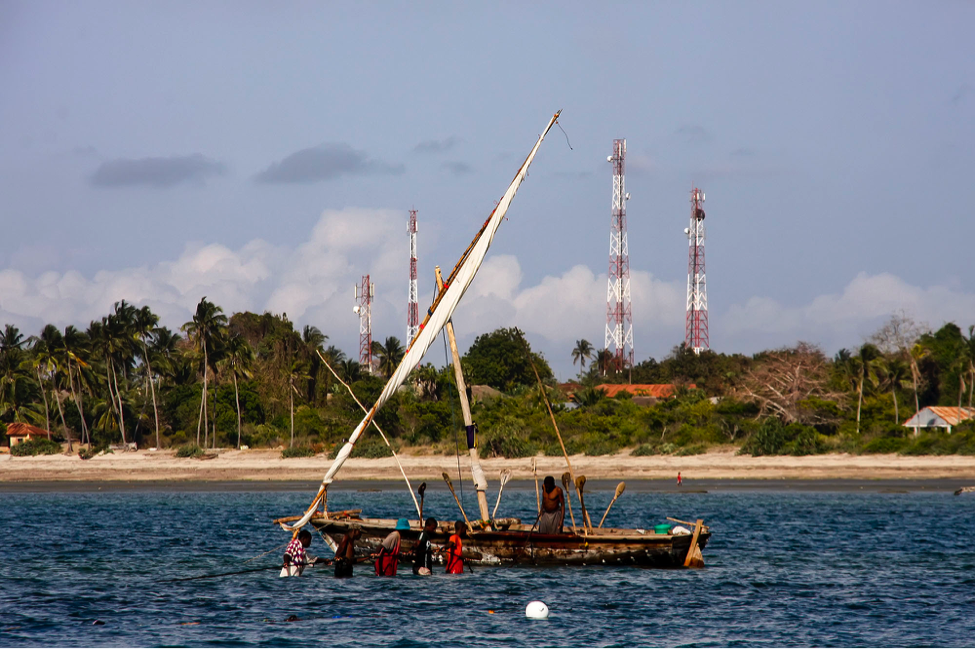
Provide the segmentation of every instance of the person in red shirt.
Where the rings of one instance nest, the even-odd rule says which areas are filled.
[[[375,563],[376,576],[396,576],[398,563],[400,557],[401,531],[410,531],[410,525],[406,518],[402,518],[397,521],[394,531],[389,534],[382,542]]]
[[[447,554],[446,559],[446,572],[449,574],[463,574],[464,570],[464,566],[462,554],[462,537],[466,534],[467,528],[466,524],[462,521],[455,522],[455,534],[451,535],[445,548]]]

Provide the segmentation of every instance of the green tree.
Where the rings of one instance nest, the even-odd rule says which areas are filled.
[[[123,444],[127,442],[125,427],[125,405],[122,391],[126,386],[126,372],[133,359],[132,349],[133,339],[131,332],[135,309],[123,300],[114,304],[114,312],[102,318],[100,322],[94,321],[89,325],[88,336],[92,344],[92,350],[103,360],[105,367],[106,388],[111,406],[110,410],[114,413]],[[105,422],[110,421],[103,416],[101,420]]]
[[[394,336],[386,337],[384,344],[377,341],[372,341],[372,353],[378,358],[380,373],[388,380],[396,370],[405,355],[405,350],[400,340]]]
[[[351,385],[362,378],[362,370],[361,365],[359,362],[352,359],[348,359],[341,361],[339,372],[345,382]]]
[[[88,429],[84,411],[84,397],[83,392],[85,385],[85,372],[90,366],[88,361],[89,353],[87,337],[72,325],[68,325],[65,329],[62,337],[65,357],[67,362],[68,380],[69,386],[75,406],[79,414],[81,429],[81,443],[91,443],[90,434]],[[78,380],[77,391],[75,385],[75,373],[77,373]]]
[[[599,375],[604,377],[614,371],[615,367],[615,359],[612,352],[604,347],[595,354],[596,365]]]
[[[519,386],[533,386],[536,382],[528,355],[529,348],[523,332],[516,328],[500,328],[490,333],[478,336],[462,360],[465,375],[471,385],[488,385],[503,392],[511,392]],[[531,352],[542,381],[550,381],[553,377],[551,368],[541,355]]]
[[[577,341],[572,353],[573,366],[578,362],[580,365],[580,370],[584,371],[586,366],[586,362],[592,358],[595,351],[591,343],[585,339],[577,340]]]
[[[307,325],[303,328],[302,339],[304,346],[304,355],[307,362],[309,378],[306,387],[306,398],[309,404],[315,405],[319,380],[319,374],[322,367],[321,359],[318,354],[323,352],[323,345],[328,340],[328,336],[324,334],[315,326]]]
[[[899,409],[897,397],[897,391],[909,387],[912,383],[910,376],[911,372],[909,364],[899,357],[895,356],[887,359],[882,358],[877,361],[877,372],[883,386],[890,390],[893,398],[895,413],[895,424],[900,425]]]
[[[859,349],[854,359],[856,360],[858,396],[857,421],[857,427],[856,431],[859,436],[860,431],[861,415],[864,391],[867,382],[876,377],[876,371],[881,355],[876,346],[870,343],[864,343]]]
[[[288,374],[289,396],[290,422],[290,448],[294,447],[294,395],[302,396],[296,386],[304,381],[308,381],[310,377],[304,362],[300,360],[294,360],[291,365]]]
[[[975,390],[975,325],[970,325],[968,329],[968,336],[964,340],[964,345],[963,352],[965,361],[967,365],[967,372],[969,380],[968,408],[972,408],[973,400],[973,390]]]
[[[250,367],[254,359],[254,352],[249,343],[239,334],[233,334],[227,339],[224,351],[224,361],[227,365],[233,378],[237,416],[237,449],[241,447],[241,431],[242,427],[238,378],[250,379]]]
[[[222,330],[227,324],[227,319],[223,312],[222,308],[208,301],[205,295],[199,303],[192,320],[184,324],[182,329],[191,340],[197,353],[202,359],[203,386],[201,400],[201,406],[197,434],[197,444],[199,444],[201,429],[207,419],[208,382],[208,370],[215,367],[211,364],[216,362],[215,348],[219,343],[222,336]],[[206,447],[208,430],[204,430],[204,444]]]
[[[151,356],[149,352],[148,341],[157,327],[159,320],[158,316],[153,313],[147,305],[135,312],[133,319],[132,333],[141,353],[141,359],[146,371],[146,381],[151,393],[155,425],[156,448],[161,447],[159,417],[155,389],[155,382],[152,369]]]

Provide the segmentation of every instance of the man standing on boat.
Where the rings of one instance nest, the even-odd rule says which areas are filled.
[[[554,477],[546,476],[543,483],[542,506],[538,521],[539,533],[546,534],[555,534],[562,533],[564,514],[564,495],[562,489],[556,485]]]

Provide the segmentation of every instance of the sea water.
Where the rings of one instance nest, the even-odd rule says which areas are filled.
[[[650,528],[670,516],[690,520],[704,518],[714,534],[704,553],[708,567],[701,570],[659,570],[624,567],[477,567],[461,576],[444,574],[441,567],[430,577],[414,577],[405,565],[397,578],[376,578],[368,565],[359,565],[352,580],[335,580],[328,568],[315,568],[298,579],[279,579],[276,570],[288,535],[270,522],[274,517],[299,513],[309,503],[313,491],[263,492],[5,493],[0,511],[0,646],[105,646],[132,645],[249,646],[683,645],[775,646],[790,645],[951,646],[975,644],[975,497],[936,493],[785,492],[655,493],[631,489],[615,504],[606,524]],[[334,491],[329,509],[362,508],[366,514],[390,517],[409,515],[414,505],[404,490]],[[535,488],[506,489],[498,514],[534,520]],[[452,520],[459,516],[449,492],[428,490],[424,514]],[[612,495],[612,486],[587,494],[591,517],[597,522]],[[525,605],[534,599],[546,602],[552,613],[544,622],[525,619]],[[169,580],[268,566],[268,570],[186,582]],[[309,552],[331,556],[317,535]],[[464,496],[469,510],[476,508],[469,490]]]

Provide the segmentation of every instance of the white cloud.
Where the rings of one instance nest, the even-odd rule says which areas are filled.
[[[801,339],[819,343],[829,350],[856,345],[872,333],[892,314],[903,311],[917,320],[936,328],[950,320],[963,327],[975,321],[975,295],[944,286],[917,287],[890,273],[871,275],[860,273],[840,293],[820,295],[805,304],[789,307],[769,297],[755,297],[740,305],[734,305],[719,320],[722,339],[736,343],[735,350],[751,352],[792,343]]]
[[[115,301],[124,299],[136,305],[148,304],[168,327],[177,328],[189,319],[200,298],[205,295],[229,313],[242,310],[284,312],[297,324],[316,324],[341,348],[354,355],[358,342],[358,320],[352,313],[352,288],[366,271],[378,286],[373,321],[377,337],[405,337],[407,239],[405,231],[406,214],[395,210],[348,209],[324,212],[304,243],[294,248],[277,247],[257,239],[235,250],[219,244],[189,244],[179,258],[151,266],[101,271],[88,278],[77,272],[44,272],[34,277],[15,269],[0,270],[0,324],[10,322],[31,334],[47,324],[84,326],[108,313]],[[839,293],[821,295],[797,306],[787,306],[773,297],[754,297],[723,312],[711,311],[711,346],[719,351],[748,353],[789,344],[801,339],[820,343],[829,350],[856,345],[892,313],[903,310],[936,327],[948,320],[964,326],[975,321],[975,295],[947,286],[916,287],[891,274],[858,275]],[[535,347],[543,351],[563,378],[574,375],[569,353],[576,340],[585,338],[598,348],[603,346],[608,278],[580,264],[527,285],[519,260],[510,255],[489,255],[454,318],[463,347],[477,335],[501,327],[518,327],[526,332]],[[682,281],[664,282],[647,272],[634,269],[631,279],[636,360],[662,356],[683,339],[685,287]],[[420,296],[423,305],[429,304],[430,294]]]

